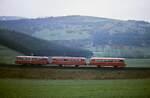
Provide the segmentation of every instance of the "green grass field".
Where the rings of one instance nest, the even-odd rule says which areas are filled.
[[[15,60],[15,57],[19,55],[24,55],[20,53],[19,53],[8,48],[1,45],[0,46],[0,63],[5,64],[13,64]]]
[[[127,67],[150,67],[150,59],[126,59],[125,61],[127,65]]]
[[[0,79],[0,97],[3,98],[150,98],[150,79],[136,79],[118,80],[31,80],[5,79]]]

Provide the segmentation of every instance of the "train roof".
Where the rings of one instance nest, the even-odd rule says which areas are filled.
[[[49,57],[43,56],[17,56],[15,57],[22,58],[47,58]]]
[[[87,59],[84,57],[63,57],[59,56],[61,57],[57,56],[59,57],[55,56],[57,57],[52,57],[52,59]]]
[[[125,58],[112,58],[100,57],[93,57],[90,59],[97,59],[110,60],[125,60]]]

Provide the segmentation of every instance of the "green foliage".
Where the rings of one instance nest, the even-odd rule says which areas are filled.
[[[15,62],[15,57],[20,55],[24,55],[13,50],[8,48],[1,45],[0,46],[0,63],[5,64],[14,64]]]
[[[5,30],[0,29],[0,44],[5,45],[3,46],[7,46],[7,47],[20,52],[27,55],[31,55],[31,54],[43,56],[81,56],[88,57],[92,55],[92,53],[90,51],[77,48],[66,47],[66,46],[60,44],[54,43],[50,41],[44,40],[29,36],[29,35],[24,34],[13,31]]]
[[[150,59],[126,59],[127,68],[128,67],[150,67]]]
[[[86,16],[65,16],[63,17],[53,17],[43,18],[31,19],[27,19],[8,21],[0,21],[0,28],[2,28],[15,31],[24,33],[41,39],[48,40],[55,42],[57,41],[61,45],[70,47],[87,49],[92,50],[92,52],[96,55],[94,56],[114,57],[118,57],[139,58],[150,58],[149,50],[150,44],[150,24],[149,22],[141,21],[136,21],[132,20],[126,21],[117,20],[102,18]],[[95,51],[92,49],[95,49],[99,51]],[[104,47],[104,51],[101,47]],[[100,47],[100,49],[96,49],[99,48]],[[113,47],[118,47],[116,48]],[[103,50],[101,51],[98,50]]]
[[[0,93],[2,98],[149,98],[150,96],[150,79],[138,79],[114,80],[22,80],[14,79],[16,80],[5,79],[1,79],[0,82]]]

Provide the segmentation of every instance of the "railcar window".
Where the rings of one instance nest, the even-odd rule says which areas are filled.
[[[114,60],[114,62],[119,62],[119,60]]]
[[[40,61],[44,59],[43,58],[39,58]]]
[[[17,58],[17,60],[22,60],[22,58]]]
[[[64,59],[64,61],[67,61],[67,59]]]
[[[103,62],[107,62],[107,60],[103,60]]]
[[[32,60],[36,60],[36,58],[32,58]]]
[[[113,62],[117,62],[117,60],[113,60]]]
[[[77,59],[74,59],[75,62],[77,62]]]
[[[94,61],[98,62],[103,62],[103,60],[97,59],[97,60]]]
[[[91,61],[95,61],[93,58]]]
[[[119,60],[119,62],[124,62],[124,60]]]
[[[108,62],[112,62],[112,60],[108,60]]]
[[[81,61],[84,61],[84,59],[81,59]]]
[[[103,60],[103,62],[107,62],[107,60]]]

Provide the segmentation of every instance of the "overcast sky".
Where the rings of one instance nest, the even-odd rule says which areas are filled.
[[[76,15],[82,15],[93,16],[109,18],[117,19],[130,20],[128,19],[137,20],[143,20],[150,21],[150,0],[0,0],[0,16],[14,16],[31,17],[33,18],[38,17],[57,16]]]

